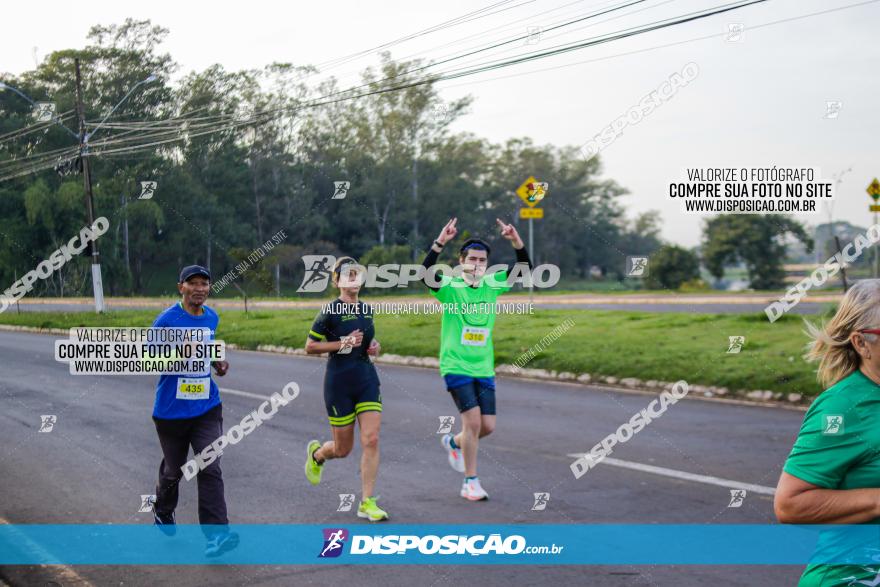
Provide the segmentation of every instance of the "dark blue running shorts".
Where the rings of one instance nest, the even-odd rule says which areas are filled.
[[[447,388],[453,399],[460,413],[471,409],[478,406],[482,415],[496,415],[495,386],[494,377],[478,378],[463,375],[447,374],[444,378]]]

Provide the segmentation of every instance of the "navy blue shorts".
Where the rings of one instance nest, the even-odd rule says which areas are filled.
[[[452,374],[448,374],[443,377],[448,389],[460,413],[478,406],[482,415],[496,415],[495,388],[494,377],[481,378]]]

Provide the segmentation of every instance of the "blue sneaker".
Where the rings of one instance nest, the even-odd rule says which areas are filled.
[[[237,547],[239,543],[239,534],[232,532],[228,532],[216,535],[208,541],[205,551],[205,557],[217,557]]]
[[[174,512],[167,515],[160,514],[156,509],[155,500],[152,504],[152,509],[154,516],[154,525],[167,536],[172,536],[176,534],[176,522]]]

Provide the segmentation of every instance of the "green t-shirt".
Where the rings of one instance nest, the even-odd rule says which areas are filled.
[[[441,285],[436,291],[431,290],[433,295],[443,306],[441,326],[440,363],[440,375],[455,374],[481,378],[494,376],[494,350],[492,332],[495,321],[495,304],[498,296],[512,288],[507,283],[507,271],[500,271],[483,277],[478,286],[472,288],[460,277],[441,276]]]
[[[819,395],[806,413],[797,438],[783,469],[787,473],[809,483],[828,489],[880,488],[880,396],[880,387],[857,370]],[[880,578],[880,564],[874,565],[809,565],[800,579],[799,586],[852,585],[849,581]],[[820,547],[832,548],[833,544],[826,544],[820,537]],[[869,523],[880,524],[880,518]]]

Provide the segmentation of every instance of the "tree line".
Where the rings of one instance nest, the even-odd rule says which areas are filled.
[[[620,199],[628,191],[611,179],[600,179],[600,158],[584,159],[575,146],[538,145],[529,137],[515,137],[498,144],[450,127],[458,120],[464,125],[473,97],[444,101],[421,60],[396,61],[385,52],[378,65],[364,70],[356,93],[306,64],[272,63],[260,69],[228,71],[218,64],[174,78],[181,67],[161,47],[169,31],[148,21],[128,19],[123,24],[92,27],[84,48],[53,51],[35,69],[2,79],[34,99],[53,102],[64,123],[76,130],[74,58],[82,62],[84,115],[88,123],[95,215],[109,218],[111,228],[98,241],[107,295],[173,293],[177,268],[190,262],[206,265],[218,276],[228,272],[275,234],[283,230],[286,238],[240,279],[252,293],[294,290],[303,275],[303,254],[343,254],[374,261],[418,261],[448,217],[460,217],[461,239],[478,235],[494,245],[503,244],[495,228],[495,217],[514,222],[525,239],[527,222],[517,218],[522,203],[513,191],[530,175],[549,183],[544,219],[535,221],[535,262],[558,264],[566,282],[591,278],[624,280],[628,255],[653,255],[661,246],[658,214],[650,211],[628,220]],[[11,91],[0,92],[0,178],[62,152],[50,167],[0,181],[0,280],[6,285],[30,270],[86,224],[83,180],[69,149],[78,141],[57,124],[36,125],[31,104]],[[88,295],[91,290],[87,255],[81,255],[36,285],[34,295]],[[156,79],[137,88],[99,129],[95,126],[131,89],[151,75]],[[499,245],[494,262],[512,261],[513,254]],[[140,182],[155,181],[155,190],[146,198]],[[383,92],[390,78],[399,89]]]

